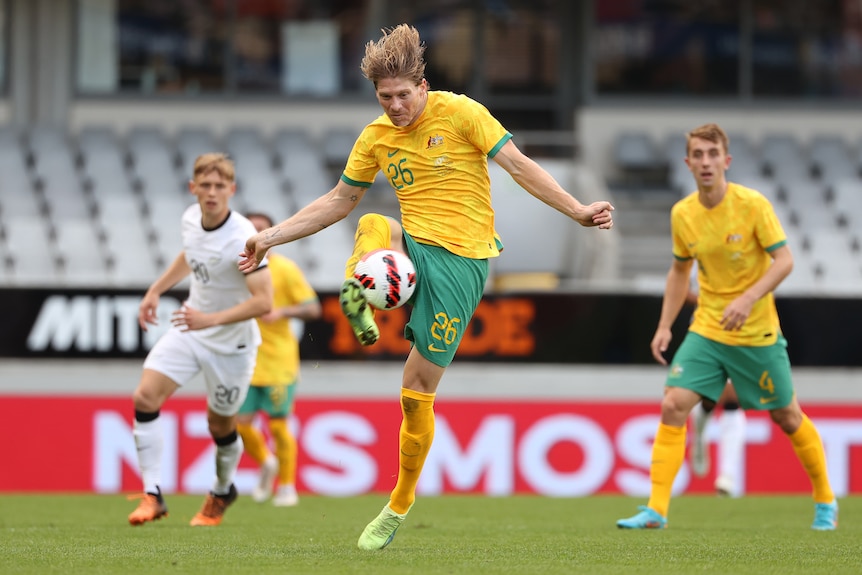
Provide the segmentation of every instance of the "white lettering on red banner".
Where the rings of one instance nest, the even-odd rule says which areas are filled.
[[[436,436],[419,484],[419,494],[476,493],[499,496],[520,493],[533,493],[551,496],[585,496],[601,492],[645,496],[649,490],[649,459],[658,417],[653,403],[502,402],[440,401],[436,406]],[[108,493],[140,491],[130,399],[111,397],[5,396],[0,403],[0,433],[12,438],[24,427],[31,433],[27,442],[11,442],[0,473],[0,491],[74,491]],[[291,424],[298,433],[299,455],[298,486],[300,490],[334,497],[392,490],[398,471],[398,430],[401,414],[397,401],[303,399]],[[170,492],[203,493],[212,488],[214,479],[214,447],[208,431],[203,398],[172,398],[161,411],[159,422],[164,436],[161,489]],[[748,493],[810,493],[811,487],[789,441],[764,413],[750,413],[746,433],[745,485]],[[832,487],[838,496],[862,494],[862,405],[833,405],[806,406],[806,411],[815,422],[825,445]],[[684,464],[673,487],[676,493],[710,493],[714,477],[695,478]],[[258,469],[246,455],[235,480],[240,491],[248,493],[255,484]],[[713,421],[706,429],[707,440],[714,445],[719,431]],[[58,421],[63,423],[63,436],[56,435]]]

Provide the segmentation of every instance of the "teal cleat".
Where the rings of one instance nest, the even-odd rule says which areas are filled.
[[[668,520],[657,512],[646,506],[638,506],[639,513],[629,518],[617,520],[617,527],[624,529],[657,529],[666,528]]]
[[[366,526],[358,541],[358,548],[365,550],[379,550],[385,548],[393,539],[397,530],[406,518],[406,514],[398,514],[391,510],[387,504],[376,518]]]
[[[374,319],[374,313],[364,294],[364,289],[358,280],[351,278],[343,282],[340,297],[340,304],[343,312],[360,343],[364,346],[373,345],[379,339],[379,330]]]
[[[824,531],[836,530],[838,523],[838,508],[837,499],[831,503],[815,503],[815,517],[811,527],[813,530]]]

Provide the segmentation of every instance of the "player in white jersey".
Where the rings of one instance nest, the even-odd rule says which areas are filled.
[[[210,433],[216,445],[215,482],[200,511],[190,520],[193,526],[220,525],[226,508],[238,497],[233,481],[243,450],[236,429],[236,415],[247,394],[261,338],[255,318],[269,312],[273,295],[269,269],[248,276],[237,269],[237,262],[248,238],[256,229],[243,215],[230,211],[229,200],[236,191],[234,164],[224,154],[208,153],[197,158],[189,188],[199,201],[187,209],[182,217],[183,250],[169,267],[148,289],[140,305],[139,320],[142,330],[157,322],[157,308],[160,296],[191,273],[189,297],[182,307],[171,315],[172,326],[158,341],[146,358],[140,382],[133,395],[135,414],[134,433],[144,490],[139,506],[129,515],[129,524],[138,525],[167,516],[167,508],[159,486],[163,439],[158,417],[162,405],[179,388],[199,373],[203,373],[207,394],[207,416]]]

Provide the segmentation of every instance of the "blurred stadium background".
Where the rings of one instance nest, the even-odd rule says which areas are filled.
[[[179,250],[179,216],[190,199],[186,186],[194,156],[204,151],[226,150],[237,162],[239,190],[234,205],[238,210],[263,210],[280,220],[333,186],[359,129],[381,112],[358,68],[364,45],[384,28],[406,21],[416,26],[427,44],[427,76],[433,88],[465,93],[484,103],[514,135],[514,140],[583,201],[609,197],[617,207],[615,228],[610,234],[582,229],[527,195],[492,163],[493,197],[506,254],[494,262],[481,317],[459,357],[492,365],[491,378],[506,372],[498,363],[561,364],[614,364],[618,371],[585,372],[615,402],[630,398],[629,411],[655,415],[656,405],[631,386],[639,378],[659,397],[661,380],[647,354],[670,257],[669,208],[692,184],[683,162],[685,131],[705,122],[717,121],[731,134],[732,179],[759,189],[771,199],[788,232],[797,267],[777,293],[794,363],[813,368],[803,374],[807,399],[824,402],[824,415],[855,423],[862,414],[856,329],[862,318],[862,4],[856,0],[733,0],[690,2],[679,0],[419,0],[407,3],[390,0],[0,0],[0,290],[8,313],[0,331],[0,400],[11,426],[53,390],[61,409],[64,395],[88,389],[128,421],[127,397],[152,336],[140,335],[134,321],[139,295]],[[353,225],[343,223],[283,249],[305,269],[328,309],[324,320],[308,327],[302,350],[307,362],[338,361],[377,374],[384,362],[404,357],[400,342],[361,351],[344,330],[334,297],[352,241]],[[398,214],[388,183],[381,178],[350,219],[369,211]],[[112,490],[134,485],[125,443],[121,479],[114,483],[89,475],[66,488]],[[862,491],[862,466],[857,447],[845,449],[845,492]],[[65,488],[15,475],[15,465],[4,467],[0,489]],[[63,365],[92,371],[92,384],[69,390],[62,380]],[[554,385],[564,410],[576,411],[585,391]],[[76,414],[86,435],[96,427],[93,407]],[[592,490],[638,492],[608,478]],[[608,407],[597,423],[608,430],[621,425]],[[818,373],[830,380],[829,392],[817,396]],[[393,342],[404,318],[388,315]],[[182,297],[182,285],[161,311],[168,314]],[[395,391],[394,379],[377,382],[370,383]],[[196,490],[199,484],[177,484],[176,489]]]

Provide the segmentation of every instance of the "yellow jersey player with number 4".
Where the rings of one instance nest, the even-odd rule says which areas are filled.
[[[413,343],[403,373],[401,395],[402,422],[399,433],[399,472],[389,502],[361,534],[357,545],[364,550],[380,550],[389,544],[414,502],[416,487],[434,435],[434,399],[439,382],[453,358],[482,295],[488,273],[488,259],[499,255],[502,245],[495,232],[487,161],[493,159],[533,196],[585,226],[611,229],[613,205],[603,200],[584,206],[564,190],[548,173],[518,149],[503,126],[482,105],[465,96],[430,90],[425,75],[424,46],[416,29],[403,23],[367,44],[360,70],[374,85],[376,98],[384,113],[364,129],[356,141],[344,171],[334,189],[287,220],[248,239],[240,266],[243,271],[253,271],[270,247],[311,235],[348,216],[382,170],[398,198],[402,222],[377,214],[365,214],[358,221],[353,254],[347,262],[341,296],[342,309],[362,345],[373,345],[380,336],[372,310],[352,272],[363,255],[385,247],[406,252],[416,267],[417,286],[410,302],[413,308],[404,335]]]
[[[686,336],[671,361],[661,408],[661,418],[653,445],[650,471],[651,489],[649,502],[634,516],[616,521],[619,528],[645,529],[666,527],[673,481],[685,458],[686,424],[691,409],[704,398],[717,402],[730,378],[743,408],[769,411],[771,419],[786,433],[812,484],[815,512],[812,530],[833,530],[837,527],[838,506],[828,479],[824,448],[817,429],[801,409],[794,392],[786,340],[782,337],[773,291],[793,268],[793,258],[783,229],[769,201],[757,191],[726,181],[724,172],[730,167],[729,138],[719,126],[709,123],[687,134],[687,164],[697,184],[697,190],[675,204],[670,212],[674,260],[668,274],[659,323],[650,347],[657,362],[668,365],[664,355],[672,338],[671,327],[685,302],[693,260],[697,260],[700,291],[696,311]]]
[[[294,261],[278,254],[270,254],[269,265],[273,288],[273,303],[271,311],[257,319],[262,341],[257,353],[256,362],[249,392],[238,413],[237,426],[246,452],[261,468],[258,484],[251,493],[256,502],[266,502],[275,493],[271,503],[278,507],[295,506],[298,502],[296,482],[298,447],[289,425],[289,418],[293,411],[300,366],[299,343],[291,325],[292,320],[302,322],[319,318],[322,312],[318,296]],[[274,453],[270,451],[262,432],[253,425],[254,416],[259,412],[266,414],[269,431],[275,447]],[[261,213],[250,213],[245,215],[258,231],[272,226],[273,222],[269,216]]]

